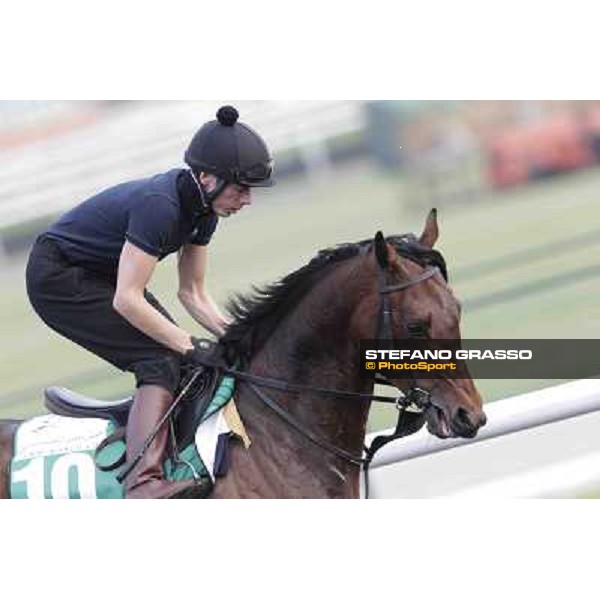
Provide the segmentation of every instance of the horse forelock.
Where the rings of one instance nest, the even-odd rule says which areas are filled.
[[[372,238],[358,242],[341,244],[321,250],[305,265],[274,283],[259,287],[253,286],[251,294],[238,294],[228,301],[227,308],[234,320],[220,341],[225,348],[228,361],[245,363],[261,347],[278,324],[300,301],[312,287],[341,263],[362,253],[373,243]],[[423,266],[435,266],[439,268],[443,276],[447,280],[446,262],[440,252],[422,246],[414,234],[403,234],[389,237],[385,240],[393,246],[398,254]]]

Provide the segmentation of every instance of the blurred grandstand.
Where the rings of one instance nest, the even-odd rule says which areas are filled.
[[[3,241],[5,253],[24,239],[28,242],[31,229],[21,224],[33,221],[33,230],[41,228],[46,222],[78,201],[119,180],[140,177],[165,169],[177,162],[191,136],[201,123],[213,117],[221,101],[199,102],[16,102],[0,103],[0,153],[3,165],[0,175],[0,227],[4,230]],[[360,151],[360,133],[364,128],[360,106],[352,102],[309,101],[298,103],[279,101],[237,102],[244,119],[267,136],[277,159],[279,177],[303,171],[315,177],[337,160]],[[6,228],[21,226],[12,234]]]
[[[500,101],[388,101],[363,103],[350,101],[248,101],[237,103],[244,117],[270,140],[276,159],[278,178],[301,174],[316,180],[340,162],[365,156],[397,178],[399,198],[407,207],[420,210],[431,205],[458,205],[481,201],[491,192],[598,164],[600,160],[600,105],[596,102]],[[210,119],[221,101],[147,102],[28,102],[0,102],[0,154],[3,166],[0,175],[0,240],[4,254],[21,249],[31,241],[31,236],[55,216],[83,198],[119,180],[144,176],[171,166],[180,157],[191,133],[205,120]]]

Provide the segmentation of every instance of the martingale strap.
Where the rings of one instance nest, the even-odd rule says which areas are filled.
[[[356,456],[332,444],[327,440],[316,434],[306,429],[297,419],[256,386],[250,383],[250,388],[259,398],[264,404],[274,412],[289,425],[300,433],[307,439],[316,445],[356,466],[360,466],[365,464],[365,459],[361,456]]]
[[[365,474],[365,487],[366,495],[368,499],[368,468],[375,454],[385,445],[397,439],[411,435],[419,430],[425,422],[425,415],[423,411],[417,412],[407,411],[406,406],[399,407],[398,418],[394,432],[389,435],[381,435],[376,437],[369,447],[364,447],[365,456],[356,456],[334,445],[324,438],[306,429],[303,424],[255,385],[250,383],[250,388],[260,400],[290,426],[311,442],[332,454],[356,466],[362,466]],[[409,403],[419,404],[419,398],[407,397]]]
[[[365,494],[365,498],[369,499],[369,467],[376,453],[389,443],[401,438],[414,434],[422,428],[425,422],[425,412],[417,412],[407,411],[406,407],[402,407],[399,411],[396,426],[392,434],[386,435],[380,435],[375,437],[369,446],[364,448],[365,456],[363,464]]]

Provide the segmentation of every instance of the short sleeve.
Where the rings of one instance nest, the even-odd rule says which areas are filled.
[[[188,243],[203,246],[208,245],[216,229],[218,222],[218,217],[214,214],[210,214],[200,219],[196,228],[189,239]]]
[[[129,242],[151,255],[159,257],[165,253],[171,239],[177,229],[179,216],[177,207],[169,197],[158,195],[143,196],[143,201],[137,204],[130,211],[126,238]]]

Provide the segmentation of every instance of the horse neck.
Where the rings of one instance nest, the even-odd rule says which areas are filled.
[[[372,392],[372,384],[361,379],[356,363],[360,335],[353,335],[353,322],[366,286],[373,284],[364,281],[355,265],[343,264],[335,268],[335,273],[316,284],[290,314],[283,319],[263,347],[253,358],[250,364],[250,371],[255,374],[308,386],[357,392]],[[261,439],[277,440],[277,445],[286,449],[280,454],[289,467],[289,460],[304,464],[305,471],[310,472],[313,486],[319,476],[331,495],[345,495],[335,488],[345,476],[353,492],[346,495],[356,495],[358,483],[358,469],[313,444],[271,412],[247,390],[240,399],[240,408],[244,419]],[[264,388],[264,392],[277,401],[309,431],[318,435],[340,448],[357,455],[361,454],[366,429],[369,401],[354,399],[343,399],[312,393],[286,393]],[[271,459],[277,461],[277,455]]]

